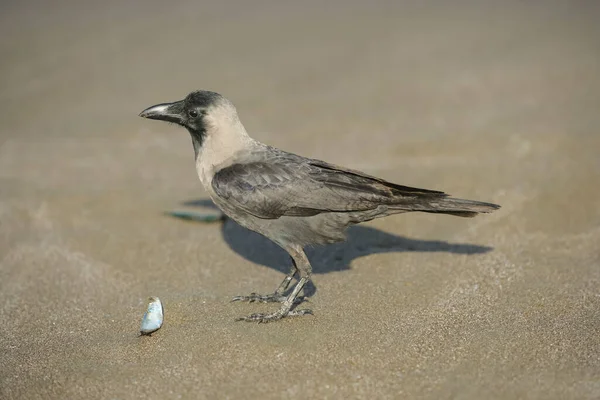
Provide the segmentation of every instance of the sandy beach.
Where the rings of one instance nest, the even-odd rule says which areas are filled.
[[[598,2],[446,1],[219,2],[33,1],[0,4],[0,349],[0,399],[600,399],[600,7]],[[186,221],[165,214],[170,211],[215,212],[196,175],[190,137],[182,128],[139,118],[138,113],[152,104],[177,100],[196,88],[218,91],[233,101],[248,132],[256,139],[289,151],[356,169],[405,185],[441,190],[458,197],[500,203],[500,211],[470,219],[412,212],[351,227],[348,242],[308,250],[315,272],[306,305],[315,314],[261,325],[234,321],[238,317],[279,307],[273,304],[230,303],[232,296],[273,291],[289,268],[289,258],[278,246],[230,221],[210,223]],[[150,296],[159,296],[164,306],[165,325],[151,337],[139,337],[140,321]]]

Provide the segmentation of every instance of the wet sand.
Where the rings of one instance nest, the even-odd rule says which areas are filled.
[[[600,11],[595,2],[332,2],[270,2],[203,4],[196,2],[53,2],[32,2],[0,5],[0,345],[0,399],[238,399],[258,398],[591,399],[600,397]],[[239,316],[272,309],[277,305],[229,303],[233,295],[273,291],[289,267],[287,256],[273,244],[231,222],[206,224],[167,217],[166,210],[211,211],[194,169],[189,135],[176,127],[140,119],[137,114],[148,105],[180,98],[197,88],[219,91],[236,103],[243,123],[254,138],[290,151],[344,165],[406,185],[442,190],[455,196],[499,203],[502,210],[472,219],[414,213],[378,220],[350,229],[348,243],[310,250],[315,273],[308,304],[315,315],[259,325],[233,321]],[[165,325],[149,338],[137,336],[148,296],[160,296],[165,308]]]

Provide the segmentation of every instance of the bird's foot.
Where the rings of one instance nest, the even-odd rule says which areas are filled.
[[[313,315],[312,311],[308,309],[303,309],[299,310],[295,310],[284,312],[280,310],[270,314],[256,313],[246,317],[241,317],[236,319],[236,321],[242,321],[262,323],[266,323],[276,321],[286,317],[306,315],[308,314]]]
[[[275,293],[264,295],[253,293],[247,296],[237,296],[233,297],[231,301],[233,302],[237,301],[254,303],[252,302],[271,303],[275,302],[282,303],[288,298],[282,294],[275,292]],[[301,303],[305,298],[304,296],[300,296],[295,299],[294,304]]]

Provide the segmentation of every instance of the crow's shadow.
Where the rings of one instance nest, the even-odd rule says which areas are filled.
[[[451,243],[443,241],[410,239],[402,236],[391,234],[368,226],[356,225],[348,229],[347,241],[340,243],[307,249],[307,255],[312,263],[314,274],[348,270],[353,259],[370,254],[393,252],[445,252],[457,254],[480,254],[492,251],[492,247],[482,246],[473,244]],[[220,224],[223,238],[232,250],[251,262],[269,267],[283,273],[288,273],[291,267],[291,263],[289,255],[277,245],[268,239],[239,225],[227,217]],[[206,199],[183,202],[183,206],[211,208],[218,210],[211,200]],[[315,289],[311,284],[312,289],[305,290],[305,295],[309,296],[314,293]]]

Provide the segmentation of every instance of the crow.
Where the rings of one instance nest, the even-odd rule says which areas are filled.
[[[248,135],[232,102],[216,92],[200,90],[188,94],[183,100],[151,106],[140,113],[141,117],[174,123],[186,128],[190,133],[195,155],[196,169],[201,182],[215,204],[229,217],[241,225],[270,239],[286,251],[291,256],[293,267],[273,294],[263,295],[253,293],[248,296],[237,296],[232,300],[243,301],[281,302],[280,309],[272,313],[257,313],[237,320],[269,322],[292,316],[312,314],[311,310],[294,308],[300,292],[311,277],[312,267],[304,251],[305,246],[328,244],[345,240],[346,229],[351,225],[395,214],[414,211],[468,217],[473,217],[480,213],[488,213],[500,208],[497,204],[453,198],[443,192],[399,185],[358,171],[290,153],[256,141]],[[296,274],[300,278],[289,295],[284,295]]]

